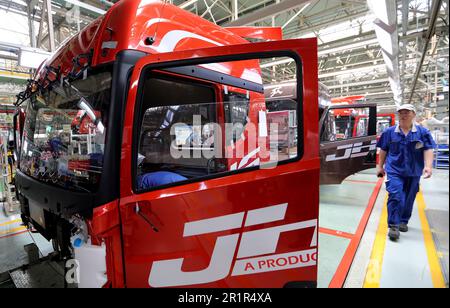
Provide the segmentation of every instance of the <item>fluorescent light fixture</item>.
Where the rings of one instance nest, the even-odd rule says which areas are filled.
[[[378,40],[376,39],[372,39],[370,40],[358,41],[353,43],[338,47],[331,48],[325,49],[320,50],[318,53],[319,56],[324,55],[340,52],[345,51],[349,51],[349,50],[358,48],[363,47],[369,45],[378,44]]]
[[[358,68],[346,70],[337,71],[328,73],[320,74],[319,73],[319,78],[325,78],[337,76],[341,75],[345,75],[359,73],[367,73],[371,71],[374,71],[386,69],[386,65],[384,64],[374,66],[372,65],[370,66],[366,66]]]
[[[260,66],[261,68],[262,69],[271,67],[284,64],[288,64],[294,62],[295,60],[291,58],[287,58],[289,59],[280,60],[272,62],[267,63]]]
[[[19,66],[36,69],[41,65],[41,63],[48,59],[51,55],[51,53],[44,51],[40,49],[32,48],[26,48],[22,47],[21,49],[20,47],[19,58]]]
[[[353,43],[342,46],[332,48],[324,49],[318,51],[318,55],[321,56],[339,52],[346,51],[362,47],[369,45],[378,44],[378,40],[376,39],[372,39],[370,40],[358,41]],[[288,59],[271,62],[261,65],[261,68],[267,68],[279,65],[288,64],[293,62],[295,61],[291,58]]]

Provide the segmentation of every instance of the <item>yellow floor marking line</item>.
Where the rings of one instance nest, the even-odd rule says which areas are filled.
[[[384,254],[385,250],[388,226],[387,225],[387,204],[388,196],[386,195],[378,228],[370,260],[363,287],[366,288],[379,288],[380,284]]]
[[[22,231],[26,230],[26,227],[25,226],[21,226],[21,227],[11,229],[7,231],[4,231],[0,232],[0,236],[8,235],[11,234]]]
[[[425,212],[426,206],[422,191],[422,188],[417,195],[417,199],[416,200],[418,204],[419,214],[423,232],[425,245],[429,263],[432,281],[435,288],[446,288],[445,282],[440,265],[437,251],[434,242],[433,238]]]
[[[23,221],[21,219],[17,219],[15,220],[14,220],[3,223],[0,224],[0,227],[16,223],[21,222]]]

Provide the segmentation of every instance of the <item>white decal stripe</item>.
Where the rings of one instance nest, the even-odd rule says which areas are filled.
[[[191,32],[180,30],[174,30],[167,33],[162,39],[158,47],[154,48],[161,53],[166,52],[170,52],[174,51],[178,43],[182,40],[186,38],[192,38],[197,39],[219,46],[223,46],[223,44],[217,42],[200,35]]]
[[[250,159],[251,158],[256,155],[256,154],[260,152],[260,148],[258,146],[258,148],[254,150],[243,158],[240,163],[238,169],[240,169],[246,165]]]
[[[267,256],[263,257],[240,260],[236,262],[233,271],[232,276],[248,275],[251,274],[275,271],[298,268],[316,265],[317,261],[317,250],[313,248],[312,250],[300,251],[283,254]]]
[[[158,287],[181,286],[208,283],[223,279],[229,275],[235,251],[239,236],[239,234],[233,234],[228,236],[218,237],[214,248],[208,268],[200,271],[186,272],[182,270],[182,267],[184,260],[183,258],[170,260],[156,261],[153,263],[148,282],[151,287]]]
[[[237,163],[234,163],[232,166],[231,164],[230,171],[234,171],[237,170]]]
[[[338,147],[337,146],[337,150],[352,148],[353,146],[353,144],[345,144],[347,145],[342,145]]]
[[[272,222],[284,219],[286,212],[288,203],[278,205],[264,208],[255,210],[249,211],[246,219],[245,226],[252,226],[265,223]]]
[[[274,253],[275,254],[279,239],[281,233],[291,231],[304,229],[317,226],[317,220],[310,220],[307,221],[278,226],[264,229],[246,232],[243,233],[241,240],[237,258],[244,258]]]
[[[186,223],[183,236],[185,237],[204,234],[234,229],[237,228],[241,228],[244,216],[244,212],[238,213],[219,217],[208,219],[202,220]]]
[[[150,19],[145,25],[145,28],[148,29],[153,25],[157,23],[170,23],[172,22],[168,19],[164,18],[152,18],[154,19]]]
[[[350,158],[354,158],[367,156],[369,153],[370,152],[360,152],[362,153],[352,154]]]
[[[316,225],[312,240],[310,244],[310,247],[315,247],[317,246],[318,234],[318,226]]]
[[[260,160],[259,158],[255,160],[247,165],[246,168],[252,167],[255,166],[259,166],[260,164]]]

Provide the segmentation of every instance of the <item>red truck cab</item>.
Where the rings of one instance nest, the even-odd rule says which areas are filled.
[[[123,0],[65,44],[38,71],[34,80],[20,97],[19,104],[26,107],[16,184],[22,209],[22,219],[48,239],[66,260],[76,259],[79,264],[81,286],[136,287],[309,287],[317,284],[318,211],[319,199],[319,160],[317,42],[312,39],[250,43],[237,34],[243,31],[221,28],[174,6],[157,1]],[[290,102],[293,113],[295,141],[285,154],[276,143],[282,139],[276,123],[268,123],[268,107],[263,91],[273,82],[271,71],[276,59],[290,59],[295,65],[296,96]]]
[[[396,125],[396,118],[394,113],[379,113],[377,117],[377,142],[384,131],[386,129],[392,126]],[[376,161],[378,165],[379,159],[379,149],[377,149],[377,154]]]
[[[377,118],[377,135],[380,136],[383,131],[388,128],[392,126],[396,125],[396,117],[394,113],[378,113]]]

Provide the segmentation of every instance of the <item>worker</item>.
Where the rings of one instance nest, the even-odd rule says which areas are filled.
[[[379,160],[379,164],[377,167],[377,174],[380,178],[387,174],[386,188],[389,194],[388,199],[388,221],[389,231],[388,236],[393,241],[400,239],[400,232],[408,232],[408,223],[411,217],[414,203],[417,194],[419,190],[420,177],[423,175],[425,179],[432,177],[433,150],[436,145],[429,131],[425,128],[415,123],[416,111],[414,106],[410,104],[404,104],[398,108],[399,120],[399,124],[388,128],[382,133],[377,145],[380,149]]]

